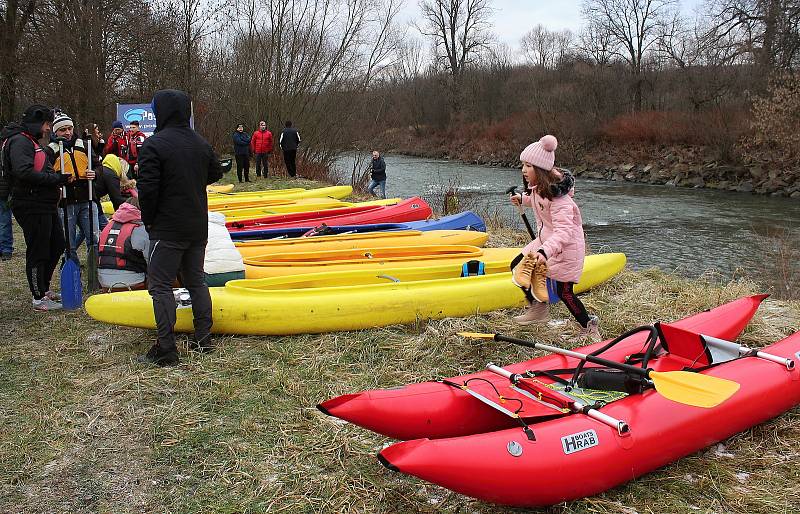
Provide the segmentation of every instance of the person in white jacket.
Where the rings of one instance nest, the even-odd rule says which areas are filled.
[[[205,252],[204,269],[206,283],[210,287],[220,287],[230,280],[245,279],[245,268],[242,257],[234,244],[226,227],[224,214],[217,212],[208,212],[208,239]]]

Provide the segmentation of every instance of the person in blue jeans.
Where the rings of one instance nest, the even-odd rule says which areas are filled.
[[[13,253],[13,236],[11,210],[8,201],[0,200],[0,260],[10,260]]]
[[[382,198],[386,199],[386,193],[385,189],[386,185],[386,164],[378,151],[372,151],[372,160],[370,165],[371,177],[371,181],[367,189],[368,192],[373,196],[377,196],[374,191],[375,187],[381,186],[381,194]]]

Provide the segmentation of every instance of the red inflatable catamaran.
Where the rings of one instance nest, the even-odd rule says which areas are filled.
[[[800,357],[800,334],[795,334],[758,352],[733,343],[751,319],[765,294],[741,299],[676,322],[637,329],[623,337],[576,350],[591,357],[552,355],[469,375],[386,390],[375,390],[333,398],[319,405],[321,411],[404,441],[381,450],[379,460],[392,470],[404,472],[482,500],[516,506],[544,506],[596,494],[637,477],[773,417],[800,403],[800,375],[793,362]],[[631,368],[619,372],[620,363],[627,363]]]

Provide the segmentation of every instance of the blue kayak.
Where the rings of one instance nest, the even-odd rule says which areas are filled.
[[[399,223],[335,226],[325,227],[325,235],[348,233],[359,233],[379,231],[417,230],[421,231],[438,230],[470,230],[486,232],[485,222],[477,215],[469,210],[461,213],[443,217],[435,220],[429,220]],[[291,228],[267,229],[231,232],[232,240],[265,239],[299,237],[317,227],[295,227]]]

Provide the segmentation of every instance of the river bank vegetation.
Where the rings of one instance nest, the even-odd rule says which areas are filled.
[[[582,3],[581,28],[577,32],[542,26],[533,18],[522,40],[502,42],[491,22],[495,6],[492,0],[421,0],[410,24],[401,17],[402,0],[268,0],[245,2],[126,0],[75,3],[62,0],[7,0],[0,11],[0,26],[7,37],[0,38],[0,123],[14,119],[29,102],[38,101],[62,107],[81,125],[94,121],[108,131],[116,102],[149,102],[155,89],[179,87],[193,95],[196,126],[222,153],[230,147],[230,134],[238,122],[251,129],[263,118],[274,133],[290,118],[303,134],[302,154],[310,161],[326,166],[354,146],[514,167],[521,148],[547,132],[559,136],[559,162],[590,176],[800,196],[800,27],[800,0],[703,0],[695,12],[681,10],[678,0],[588,0]],[[49,47],[45,71],[39,58],[42,42],[59,40],[57,47]]]
[[[34,315],[30,309],[21,256],[14,257],[0,275],[0,338],[0,468],[0,512],[265,512],[505,512],[503,508],[478,502],[382,467],[374,455],[391,440],[320,414],[314,404],[339,394],[451,376],[482,368],[488,362],[513,363],[535,355],[526,349],[494,343],[472,343],[455,336],[461,330],[497,331],[563,345],[563,336],[577,332],[572,322],[520,329],[508,322],[514,311],[352,332],[284,337],[219,336],[217,353],[205,356],[185,354],[186,336],[179,337],[183,363],[176,369],[154,369],[131,361],[152,343],[153,332],[103,325],[88,318],[82,310]],[[800,410],[795,410],[599,496],[555,506],[545,512],[712,512],[761,513],[789,511],[800,491],[800,423]],[[764,289],[746,278],[729,281],[710,274],[690,281],[654,270],[627,272],[582,297],[589,308],[601,316],[606,337],[655,320],[673,320]],[[800,303],[768,299],[740,340],[753,347],[766,345],[800,329]],[[525,236],[492,225],[490,245],[519,245]],[[265,183],[278,189],[299,183],[273,177]],[[570,315],[559,305],[553,317],[566,320]]]

